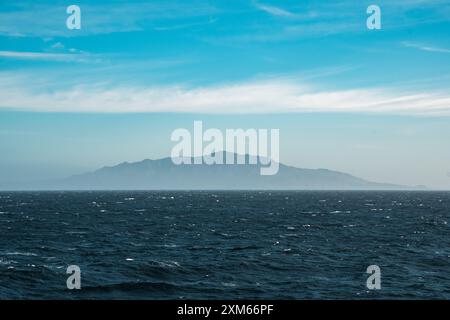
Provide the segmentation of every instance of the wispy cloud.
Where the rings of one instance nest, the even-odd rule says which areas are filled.
[[[314,85],[290,79],[275,79],[252,81],[202,87],[189,87],[181,85],[142,87],[107,86],[103,84],[88,84],[50,91],[43,92],[36,90],[24,79],[19,78],[9,79],[0,76],[0,108],[36,111],[41,112],[81,112],[112,113],[143,112],[169,112],[219,114],[311,112],[354,112],[421,115],[450,115],[450,94],[443,92],[425,92],[419,93],[383,88],[360,88],[344,90],[324,90]]]
[[[267,0],[256,1],[252,2],[254,8],[280,19],[274,19],[266,24],[257,24],[261,20],[246,25],[244,21],[240,31],[230,35],[218,36],[213,39],[204,39],[212,43],[218,43],[237,44],[253,42],[275,42],[309,38],[334,36],[345,34],[361,34],[367,32],[365,23],[367,6],[351,0],[335,1],[322,1],[306,2],[299,4],[288,2],[283,3],[283,7],[267,4]],[[377,4],[381,7],[384,14],[383,18],[384,30],[394,30],[409,29],[419,25],[443,22],[448,21],[448,13],[450,9],[448,2],[437,0],[432,1],[420,0],[408,0],[390,1],[380,0]],[[413,14],[419,10],[421,14]],[[255,24],[259,27],[254,28]]]
[[[439,47],[431,46],[413,42],[409,42],[405,41],[406,42],[402,42],[402,45],[406,47],[409,47],[424,51],[430,52],[443,53],[450,53],[450,49],[443,48]]]
[[[168,31],[184,29],[196,27],[209,25],[214,23],[218,21],[218,20],[219,19],[210,17],[208,20],[203,21],[195,23],[180,24],[176,25],[158,26],[154,27],[153,30],[158,31]]]
[[[265,12],[275,16],[286,17],[292,18],[297,16],[293,13],[284,9],[277,7],[263,4],[256,2],[254,2],[255,7]]]
[[[32,52],[8,51],[0,51],[0,58],[14,59],[31,60],[47,61],[60,62],[93,62],[98,61],[98,57],[93,59],[92,55],[85,53],[54,53]]]
[[[165,28],[169,28],[171,24],[179,25],[180,19],[210,16],[218,11],[214,7],[202,1],[187,2],[183,1],[124,2],[118,1],[109,1],[105,3],[81,4],[82,20],[82,28],[76,31],[66,29],[66,22],[67,16],[66,11],[68,4],[56,3],[45,4],[27,0],[19,3],[1,4],[2,8],[0,15],[0,35],[20,37],[32,36],[43,37],[54,37],[63,36],[68,37],[119,32],[140,31],[146,28],[155,29],[161,25]]]

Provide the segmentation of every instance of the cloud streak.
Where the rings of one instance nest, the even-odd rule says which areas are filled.
[[[7,51],[0,51],[0,58],[14,59],[29,60],[48,61],[61,62],[87,62],[91,61],[92,56],[86,53],[53,53],[31,52]]]
[[[296,17],[296,14],[278,7],[266,5],[259,3],[255,2],[255,7],[259,9],[260,10],[275,16],[286,17],[291,18]]]
[[[66,20],[68,16],[66,10],[68,4],[64,2],[38,4],[34,1],[21,1],[20,3],[2,4],[3,9],[0,13],[0,35],[4,35],[16,37],[69,37],[122,32],[143,31],[146,27],[154,30],[162,24],[168,29],[173,22],[179,26],[179,20],[192,18],[207,17],[217,12],[215,8],[205,2],[197,1],[190,3],[175,1],[134,2],[126,3],[122,1],[108,1],[108,3],[81,4],[82,20],[82,29],[74,31],[66,28]]]
[[[150,113],[157,112],[220,114],[294,113],[303,112],[351,112],[419,115],[450,115],[450,94],[442,92],[427,92],[423,93],[407,92],[383,88],[366,88],[343,90],[323,90],[312,85],[293,80],[271,79],[264,81],[251,81],[221,85],[191,88],[183,85],[175,85],[144,87],[109,87],[103,84],[88,84],[50,91],[40,92],[27,83],[25,79],[18,77],[11,79],[0,77],[0,108],[41,112],[121,113],[136,112]]]
[[[406,47],[414,48],[423,51],[441,53],[450,53],[450,49],[443,48],[432,46],[425,45],[417,43],[411,42],[402,42],[402,45]]]

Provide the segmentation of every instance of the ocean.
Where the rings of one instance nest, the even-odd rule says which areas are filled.
[[[0,192],[0,299],[450,299],[450,192],[444,192],[257,191],[121,191],[117,192]],[[81,290],[69,290],[66,285],[68,265],[78,265],[81,271]],[[381,290],[368,290],[366,268],[375,264],[381,269]]]

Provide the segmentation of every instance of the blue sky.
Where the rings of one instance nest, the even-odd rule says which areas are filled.
[[[416,0],[382,1],[227,1],[19,1],[0,5],[0,179],[6,180],[63,176],[125,161],[133,161],[170,155],[170,132],[179,127],[191,128],[193,120],[203,120],[206,127],[231,128],[280,128],[282,162],[301,167],[336,169],[374,180],[405,184],[423,184],[438,188],[450,188],[450,149],[448,145],[450,128],[450,1]],[[366,29],[367,7],[371,4],[379,5],[382,15],[382,30]],[[81,7],[81,30],[68,30],[66,9],[71,3]]]

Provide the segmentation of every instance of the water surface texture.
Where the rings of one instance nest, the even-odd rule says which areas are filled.
[[[0,299],[227,299],[250,298],[279,299],[355,299],[378,298],[411,299],[450,298],[450,192],[255,192],[247,191],[225,192],[164,192],[125,191],[117,192],[0,192]],[[373,263],[381,267],[381,290],[369,291],[366,287],[366,268]],[[77,264],[81,269],[81,290],[68,290],[66,286],[66,267]]]

